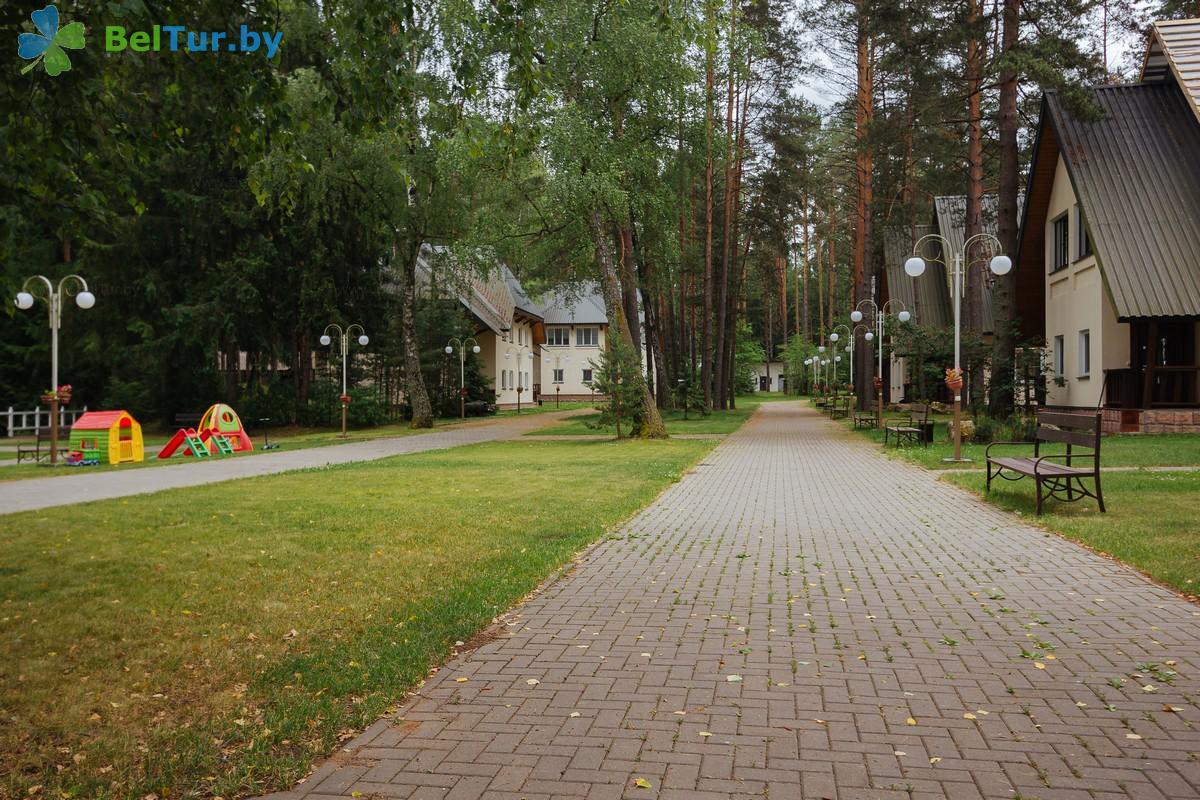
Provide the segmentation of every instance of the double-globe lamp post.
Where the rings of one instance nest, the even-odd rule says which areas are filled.
[[[543,357],[547,363],[553,356],[552,379],[554,378],[553,371],[560,371],[565,369],[562,365],[571,361],[570,355],[561,355],[557,353],[552,353],[543,345],[544,350]],[[560,408],[560,397],[562,385],[561,381],[553,380],[554,383],[556,398],[555,408]],[[543,376],[545,369],[543,365]]]
[[[465,362],[468,343],[471,345],[470,349],[472,353],[479,354],[482,350],[474,338],[469,337],[464,340],[457,337],[451,337],[444,349],[447,355],[453,354],[457,348],[460,358],[460,418],[465,419],[465,399],[467,392],[465,385]]]
[[[1003,253],[1003,247],[998,238],[990,234],[982,233],[966,238],[961,250],[955,251],[945,238],[937,234],[929,234],[916,241],[913,250],[913,255],[904,263],[906,274],[915,279],[924,273],[928,261],[941,263],[952,270],[954,313],[954,368],[946,372],[946,384],[954,393],[954,456],[943,460],[949,462],[961,462],[970,461],[961,457],[961,403],[963,382],[961,364],[961,306],[968,272],[974,264],[987,261],[990,272],[997,276],[1004,276],[1012,270],[1012,260]],[[948,265],[942,259],[922,255],[924,248],[933,243],[941,244],[941,253],[953,253],[953,265]],[[984,257],[968,260],[968,254],[973,252],[978,245],[987,245],[987,250],[993,254],[989,261]]]
[[[50,465],[57,465],[57,446],[59,429],[58,334],[60,329],[64,297],[74,296],[76,305],[84,311],[95,306],[95,295],[89,291],[86,281],[79,275],[72,274],[64,277],[55,285],[49,278],[39,275],[28,278],[15,298],[15,305],[19,310],[31,309],[44,286],[45,296],[40,298],[47,302],[51,335],[51,388],[49,393],[50,415]]]
[[[323,346],[330,346],[333,340],[330,334],[331,330],[339,336],[342,361],[341,417],[341,438],[347,438],[347,415],[350,398],[347,392],[347,368],[349,345],[350,338],[357,328],[358,335],[357,339],[358,345],[365,346],[369,344],[369,339],[361,325],[353,324],[344,329],[336,323],[332,323],[326,327],[319,340]]]
[[[510,346],[506,351],[505,356],[505,360],[511,360],[515,351],[517,353],[516,372],[517,414],[520,414],[521,406],[521,395],[524,389],[521,366],[521,354],[524,353],[528,361],[532,362],[534,358],[533,352],[523,345],[519,345],[515,348]]]
[[[877,429],[882,429],[883,423],[882,411],[883,407],[883,365],[885,322],[894,305],[901,309],[894,316],[903,324],[911,320],[911,315],[899,300],[893,299],[886,301],[881,309],[872,299],[864,299],[858,303],[850,315],[851,321],[857,324],[864,320],[863,308],[871,312],[875,330],[874,337],[869,331],[864,338],[868,341],[878,337],[877,351],[878,363],[875,384],[877,399],[876,409]]]

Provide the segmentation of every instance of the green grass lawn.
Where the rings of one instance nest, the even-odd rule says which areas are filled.
[[[754,412],[763,403],[785,400],[796,400],[796,397],[778,393],[761,392],[752,395],[740,396],[736,399],[736,408],[728,410],[715,410],[706,415],[690,412],[686,418],[682,411],[662,411],[662,417],[670,434],[727,434],[737,430]],[[616,435],[615,426],[592,427],[600,417],[599,412],[588,414],[581,414],[561,423],[531,432],[526,436],[557,435],[591,435],[612,437]],[[628,429],[623,423],[622,434],[627,435]]]
[[[1118,434],[1102,438],[1101,446],[1101,465],[1127,467],[1200,465],[1200,434]],[[922,465],[931,469],[984,469],[986,445],[963,442],[962,455],[973,460],[968,464],[943,462],[943,458],[953,456],[953,444],[948,439],[948,418],[939,416],[935,418],[935,440],[927,447],[910,445],[898,448],[894,447],[890,436],[887,453]],[[856,433],[882,444],[883,434],[875,430],[859,429]],[[1044,452],[1064,452],[1064,446],[1051,443]],[[1005,447],[1004,454],[1021,454],[1020,449]],[[848,430],[852,423],[841,422]]]
[[[280,449],[295,450],[426,433],[430,429],[414,429],[402,423],[350,430],[345,438],[340,437],[340,429],[324,429],[297,427],[268,429],[266,433],[271,444],[280,444]],[[91,473],[107,471],[151,468],[189,462],[194,459],[179,454],[169,459],[157,459],[157,449],[167,442],[171,435],[149,433],[143,438],[147,456],[143,462],[112,465],[103,463],[87,467],[50,467],[46,460],[38,464],[26,462],[19,465],[0,469],[0,481]],[[261,448],[265,442],[262,429],[251,432],[255,450],[218,458],[250,457],[265,452]],[[435,428],[484,422],[493,417],[469,417],[464,421],[457,418],[435,420]],[[60,455],[68,449],[65,442],[60,449]]]
[[[520,439],[0,517],[0,692],[5,723],[0,731],[0,795],[51,798],[234,797],[290,786],[319,758],[395,704],[439,662],[581,549],[642,507],[714,446],[702,441],[551,442]],[[561,482],[564,473],[585,478]]]
[[[1041,517],[1034,516],[1035,495],[1032,479],[1011,483],[993,481],[993,488],[987,499],[1000,507],[1020,514],[1026,519],[1111,556],[1142,571],[1154,579],[1190,595],[1200,594],[1200,528],[1196,521],[1196,498],[1200,496],[1200,472],[1161,473],[1127,472],[1101,476],[1108,513],[1100,513],[1095,502],[1087,499],[1070,504],[1049,500]],[[942,476],[947,480],[982,494],[985,487],[985,476],[978,474],[962,473]]]

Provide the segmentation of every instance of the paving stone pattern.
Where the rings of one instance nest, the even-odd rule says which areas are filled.
[[[1200,610],[1120,566],[991,508],[919,468],[883,458],[876,449],[796,404],[766,404],[742,430],[722,442],[703,463],[615,535],[583,556],[574,570],[511,614],[492,641],[452,661],[394,716],[375,725],[283,798],[689,798],[877,798],[1171,800],[1200,796],[1199,723]]]

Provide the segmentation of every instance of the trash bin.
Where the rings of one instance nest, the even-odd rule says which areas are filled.
[[[934,439],[935,423],[931,422],[918,423],[921,430],[919,436],[920,443],[927,444],[932,443]]]

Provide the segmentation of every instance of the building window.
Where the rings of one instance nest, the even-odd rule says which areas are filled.
[[[1065,214],[1052,222],[1052,237],[1051,272],[1056,272],[1066,268],[1069,264],[1069,215]]]
[[[1079,345],[1078,362],[1078,373],[1079,377],[1086,377],[1090,375],[1090,330],[1080,330],[1078,341]]]
[[[556,327],[547,327],[546,332],[547,339],[546,346],[557,347],[562,347],[569,346],[570,342],[569,328],[562,326]]]
[[[1093,254],[1092,242],[1085,223],[1081,208],[1076,205],[1076,241],[1078,250],[1077,259],[1083,259]]]
[[[582,327],[576,329],[576,346],[583,347],[594,347],[598,346],[598,328],[592,327]]]
[[[1054,337],[1053,342],[1053,366],[1055,379],[1063,379],[1065,372],[1065,345],[1064,336],[1060,335]]]
[[[553,383],[558,384],[564,383],[564,370],[562,369],[556,368],[552,370],[552,379]]]
[[[501,391],[507,390],[507,370],[501,370]]]
[[[593,382],[593,369],[582,369],[582,382],[589,385]]]

